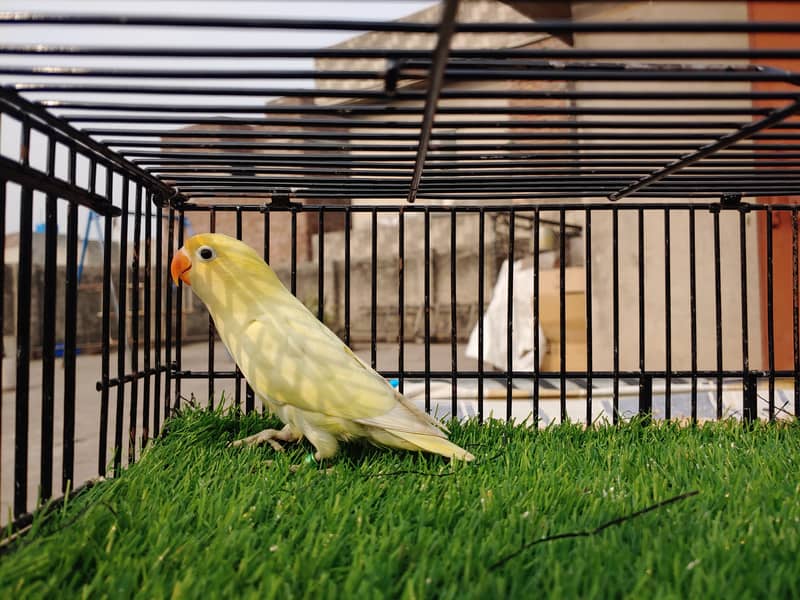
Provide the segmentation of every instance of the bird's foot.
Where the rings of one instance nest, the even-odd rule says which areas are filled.
[[[293,442],[298,440],[299,438],[293,434],[287,425],[282,430],[268,429],[264,430],[258,433],[232,442],[231,446],[235,447],[248,446],[255,446],[267,443],[275,450],[282,453],[284,449],[280,441],[287,442]]]

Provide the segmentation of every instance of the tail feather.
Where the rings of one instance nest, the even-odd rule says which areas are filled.
[[[374,429],[370,436],[373,441],[381,445],[411,450],[429,452],[439,454],[448,458],[466,461],[474,460],[474,455],[443,437],[432,435],[395,430]]]

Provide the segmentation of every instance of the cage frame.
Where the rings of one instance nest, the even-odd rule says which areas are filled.
[[[697,421],[697,378],[713,379],[720,403],[723,378],[738,378],[743,384],[742,420],[757,420],[758,380],[769,381],[768,419],[776,419],[775,379],[794,379],[794,415],[800,414],[800,324],[798,320],[798,205],[790,200],[800,192],[800,142],[791,118],[800,112],[800,91],[629,92],[453,90],[447,83],[489,80],[777,82],[797,87],[798,73],[758,65],[701,67],[687,64],[625,63],[621,60],[800,60],[800,49],[475,49],[451,48],[457,34],[564,33],[800,33],[800,22],[588,22],[552,20],[511,23],[474,23],[457,21],[458,1],[446,0],[438,22],[178,17],[137,17],[0,14],[0,26],[82,26],[377,31],[435,36],[432,50],[375,48],[199,48],[0,45],[0,56],[86,57],[386,59],[385,70],[191,70],[0,67],[0,76],[89,78],[90,83],[18,83],[0,86],[0,115],[20,123],[19,161],[0,155],[0,228],[6,228],[7,183],[19,185],[21,197],[17,307],[13,530],[31,523],[28,477],[31,335],[31,256],[33,192],[46,195],[45,287],[56,285],[57,200],[68,203],[66,272],[61,494],[74,491],[78,206],[90,209],[103,219],[102,343],[101,352],[98,476],[120,474],[126,440],[128,465],[136,459],[136,449],[162,433],[163,423],[181,402],[181,383],[189,379],[206,379],[212,397],[216,380],[235,380],[235,402],[255,410],[254,395],[238,370],[214,369],[213,324],[209,321],[208,370],[184,369],[182,359],[182,287],[173,288],[163,277],[172,254],[184,242],[184,217],[194,213],[215,214],[234,211],[239,237],[243,218],[290,214],[293,253],[298,215],[344,215],[346,265],[350,265],[350,228],[354,214],[369,215],[372,225],[371,291],[375,307],[378,215],[397,214],[399,227],[399,361],[397,370],[380,370],[385,377],[425,379],[425,409],[430,410],[431,377],[452,381],[452,414],[456,414],[458,378],[485,379],[480,340],[478,370],[466,372],[457,365],[455,255],[451,252],[452,369],[434,372],[430,367],[430,280],[425,276],[425,369],[404,368],[403,265],[405,215],[423,215],[426,249],[430,249],[430,216],[450,216],[451,247],[455,249],[456,215],[475,215],[482,241],[488,216],[503,213],[509,221],[508,258],[514,262],[514,218],[558,214],[559,254],[560,340],[565,339],[565,213],[583,212],[587,231],[595,214],[610,213],[614,229],[614,367],[609,370],[592,369],[592,294],[587,303],[588,367],[570,372],[562,344],[559,371],[505,369],[507,417],[511,416],[513,379],[533,380],[533,418],[539,418],[539,380],[558,380],[561,420],[567,416],[566,379],[574,377],[587,380],[586,419],[592,421],[592,379],[612,379],[617,423],[620,379],[638,379],[640,414],[653,412],[653,379],[675,379],[691,379],[692,420]],[[692,369],[647,369],[641,325],[639,369],[626,370],[619,367],[619,214],[637,214],[639,233],[638,289],[644,298],[644,211],[687,214],[694,245],[696,214],[709,213],[714,220],[715,276],[720,274],[720,214],[735,215],[740,225],[742,368],[722,368],[720,324],[716,330],[717,369],[697,369],[696,289],[691,289]],[[752,213],[765,218],[768,322],[766,369],[752,368],[749,362],[745,218]],[[776,369],[774,355],[772,222],[786,214],[792,223],[793,369]],[[150,85],[131,92],[124,85],[91,83],[91,78],[194,78],[298,79],[322,75],[324,79],[378,81],[383,89],[210,87]],[[40,502],[59,495],[53,488],[55,330],[56,305],[45,305],[41,435]],[[439,104],[448,99],[486,100],[517,97],[525,99],[772,102],[771,106],[623,108],[568,106],[467,107]],[[129,94],[208,95],[236,97],[288,96],[296,99],[289,105],[164,104],[71,100],[70,93],[113,93],[125,89]],[[117,319],[117,340],[131,338],[132,367],[126,367],[126,347],[118,346],[116,370],[112,369],[111,279],[126,291],[129,267],[133,285],[131,333],[125,319]],[[266,129],[168,131],[140,127],[164,125],[295,127],[275,135],[286,142],[265,142]],[[44,171],[29,164],[31,132],[46,138],[48,160]],[[124,240],[133,221],[132,257],[123,243],[115,265],[111,252],[112,224],[118,220]],[[561,117],[537,121],[469,121],[466,117],[485,110],[485,115]],[[362,119],[382,114],[392,102],[416,102],[391,109],[391,116],[419,116],[419,121]],[[56,147],[66,148],[69,163],[66,180],[56,176]],[[479,307],[486,303],[484,242],[480,242]],[[587,289],[592,285],[591,234],[584,243]],[[89,161],[88,187],[76,183],[76,161]],[[307,98],[355,99],[347,104],[320,105],[297,102]],[[624,143],[613,142],[614,132],[638,126],[653,131],[625,133]],[[349,287],[345,297],[345,343],[350,339]],[[370,353],[375,367],[376,317],[372,312]],[[681,121],[686,117],[736,117],[739,121]],[[767,204],[743,200],[760,195],[785,199]],[[630,117],[643,119],[579,121],[576,117]],[[338,205],[336,200],[373,199],[373,204]],[[720,283],[716,280],[715,315],[721,315]],[[265,115],[221,119],[215,112]],[[609,203],[567,204],[577,196]],[[478,386],[478,417],[483,419],[483,385]],[[319,268],[319,299],[325,294],[324,269]],[[567,143],[598,141],[576,152]],[[539,252],[539,230],[533,227],[533,253]],[[324,265],[323,228],[316,257]],[[140,383],[144,420],[137,424]],[[127,293],[122,293],[118,312],[126,314]],[[464,116],[465,120],[436,121],[441,115]],[[64,95],[37,101],[27,97],[43,94]],[[421,203],[441,200],[460,202],[452,206]],[[506,336],[511,366],[512,323]],[[220,198],[244,200],[236,204],[214,204]],[[110,432],[109,408],[114,406],[116,419]],[[644,301],[639,301],[639,323],[644,323]],[[690,280],[696,283],[693,245]],[[539,322],[538,299],[534,299],[534,324]],[[636,159],[622,159],[624,151],[636,151]],[[498,128],[499,134],[464,130]],[[112,465],[106,451],[113,433]],[[603,178],[582,170],[605,169]],[[131,430],[122,430],[126,408]],[[647,121],[652,117],[679,117],[675,120]],[[508,278],[510,308],[514,274]],[[139,308],[145,332],[139,339]],[[5,313],[0,294],[0,331]],[[483,321],[478,319],[478,338],[483,339]],[[291,256],[294,288],[297,259]],[[519,203],[492,204],[508,197]],[[5,239],[0,256],[5,266]]]

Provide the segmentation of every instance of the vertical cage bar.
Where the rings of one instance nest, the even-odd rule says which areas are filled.
[[[652,377],[645,376],[646,362],[645,356],[646,350],[645,291],[645,242],[644,209],[640,207],[637,212],[638,230],[638,250],[637,254],[638,264],[638,301],[639,317],[638,328],[639,338],[638,342],[639,350],[639,414],[647,418],[652,412]]]
[[[619,324],[619,217],[619,211],[615,207],[612,211],[612,300],[613,304],[612,323],[613,369],[612,367],[613,383],[613,413],[612,417],[614,425],[619,422]]]
[[[164,267],[163,259],[164,255],[163,230],[163,209],[161,198],[157,197],[156,214],[156,255],[154,313],[155,320],[154,327],[155,365],[156,372],[153,395],[153,437],[159,436],[160,431],[161,407],[162,355],[162,294],[164,294],[162,275]],[[171,283],[168,277],[166,286],[170,287]]]
[[[65,325],[63,363],[64,367],[63,432],[62,485],[62,492],[66,492],[73,485],[76,382],[76,361],[78,280],[77,276],[78,260],[78,227],[79,207],[77,203],[70,202],[68,207],[67,228],[65,289],[66,295],[64,325]],[[76,150],[72,146],[69,150],[68,178],[70,184],[75,184],[76,176]]]
[[[427,205],[424,210],[424,239],[423,243],[424,277],[424,359],[425,381],[425,412],[431,413],[431,384],[430,380],[431,364],[431,356],[430,313],[431,307],[430,300],[431,289],[430,287],[431,271],[430,224],[430,212]]]
[[[163,416],[165,421],[170,416],[171,406],[172,381],[175,366],[172,360],[172,346],[175,333],[173,326],[173,291],[180,284],[175,284],[168,278],[166,283],[165,316],[165,362],[166,366],[164,398],[164,411]],[[170,204],[168,212],[168,218],[167,265],[171,264],[175,250],[174,246],[175,222],[175,208]]]
[[[672,368],[672,332],[671,261],[671,217],[670,210],[665,208],[664,211],[664,250],[665,270],[664,274],[665,280],[664,286],[665,294],[665,419],[671,419],[671,390]]]
[[[370,353],[370,364],[373,369],[377,369],[377,351],[376,347],[377,327],[377,211],[374,207],[371,211],[371,285],[370,289],[371,293],[371,314]]]
[[[324,322],[324,279],[325,271],[324,267],[325,261],[324,233],[325,227],[325,216],[324,207],[320,205],[318,213],[318,255],[317,259],[318,265],[318,283],[317,298],[318,302],[317,317],[320,322]]]
[[[101,395],[98,460],[98,475],[105,477],[107,470],[107,456],[108,438],[110,359],[110,326],[112,271],[112,230],[113,218],[107,214],[104,218],[103,256],[102,303],[101,326],[102,330],[101,351]],[[106,169],[106,198],[111,201],[113,197],[113,173],[110,169]]]
[[[506,333],[507,337],[506,342],[507,362],[506,385],[506,420],[511,420],[512,416],[513,360],[513,290],[514,280],[513,276],[514,270],[515,236],[515,212],[513,208],[509,208],[508,221],[509,232],[508,241],[507,298],[507,328]]]
[[[91,157],[89,160],[89,170],[87,190],[91,192],[96,193],[97,189],[97,161]]]
[[[640,384],[639,388],[640,398],[640,413],[643,417],[645,423],[651,423],[652,408],[653,384],[653,376],[644,373],[640,375]]]
[[[255,410],[255,395],[254,391],[248,382],[245,379],[245,412],[248,414]]]
[[[30,166],[30,140],[31,128],[29,120],[25,117],[20,121],[21,128],[19,152],[20,162],[23,166]]]
[[[142,424],[141,446],[143,450],[149,440],[150,430],[149,425],[150,413],[151,391],[152,319],[152,216],[153,194],[148,191],[145,198],[144,283],[143,345],[144,373],[143,385]]]
[[[740,270],[742,345],[743,374],[745,379],[743,383],[745,390],[743,401],[744,421],[750,421],[756,419],[755,405],[755,399],[757,392],[757,379],[750,374],[749,363],[748,303],[747,294],[747,259],[746,236],[746,213],[740,209],[739,216],[740,260]],[[752,391],[747,387],[752,386]]]
[[[405,219],[405,214],[402,206],[398,211],[398,320],[398,389],[401,394],[404,390],[404,375],[405,359],[404,355],[405,329]]]
[[[800,418],[800,292],[800,277],[798,261],[799,260],[798,237],[798,208],[793,206],[792,211],[792,294],[793,316],[793,344],[794,378],[793,390],[794,396],[794,414],[796,419]]]
[[[766,213],[766,237],[767,271],[767,327],[768,349],[768,366],[769,370],[768,381],[768,417],[770,421],[774,421],[775,417],[775,359],[774,336],[774,313],[773,306],[774,298],[773,275],[773,209],[768,205]]]
[[[297,209],[292,206],[291,213],[290,236],[290,289],[292,294],[296,296],[297,286]]]
[[[46,500],[52,497],[55,389],[56,302],[54,293],[49,300],[43,301],[42,338],[42,402],[41,425],[40,487],[40,499]],[[58,234],[57,199],[55,195],[49,193],[46,197],[45,237],[44,291],[57,289],[57,238]],[[53,177],[55,172],[55,141],[48,137],[46,170],[48,177]]]
[[[249,414],[255,410],[255,392],[245,378],[244,382],[245,384],[245,412]],[[241,207],[237,207],[237,239],[242,239],[242,212]],[[243,375],[237,364],[236,369],[237,377],[237,381],[240,386],[243,379]]]
[[[346,206],[344,214],[344,265],[343,269],[344,273],[344,291],[344,342],[349,347],[351,342],[350,303],[351,259],[350,235],[351,221],[351,206]]]
[[[559,382],[560,386],[559,403],[560,420],[563,424],[567,419],[566,386],[566,276],[566,258],[565,209],[561,208],[559,211],[559,334],[560,338],[559,359],[559,367],[560,371]]]
[[[691,422],[696,424],[697,418],[697,311],[696,258],[696,214],[693,207],[688,213],[689,221],[689,250],[690,318],[690,344],[691,378],[691,394],[690,398],[691,406]]]
[[[457,216],[454,206],[450,211],[450,302],[451,324],[450,338],[451,352],[451,418],[457,418],[458,414],[458,385],[457,381],[458,361],[457,330],[457,308],[456,295],[457,275],[456,271],[457,267],[457,249],[456,245],[457,231]]]
[[[241,406],[242,373],[238,365],[235,365],[235,399],[237,408]],[[235,216],[235,233],[237,241],[242,239],[242,213],[241,206],[237,206]],[[248,384],[246,384],[245,397],[245,411],[248,413],[254,409],[254,398]]]
[[[126,320],[127,316],[127,252],[129,205],[129,181],[126,177],[122,177],[122,199],[121,206],[122,210],[120,230],[119,257],[119,278],[117,356],[117,376],[121,383],[117,387],[117,396],[115,430],[114,461],[114,475],[118,477],[121,471],[124,405],[125,386],[123,384],[127,344]]]
[[[29,293],[32,281],[32,232],[33,190],[24,186],[21,191],[20,226],[17,303],[17,379],[16,410],[25,413],[16,417],[15,454],[15,515],[26,511],[27,500],[30,396],[29,394],[30,374],[30,356],[31,310],[30,303],[26,297]],[[20,162],[25,166],[29,165],[30,137],[30,123],[23,119],[20,141]],[[23,253],[27,253],[26,264],[23,268]],[[16,443],[21,433],[24,440]],[[16,502],[19,494],[21,502]],[[23,244],[23,236],[27,240]],[[21,510],[17,509],[18,504]]]
[[[177,286],[175,296],[175,322],[174,361],[176,371],[174,375],[175,392],[173,397],[174,401],[173,406],[175,411],[180,408],[182,393],[182,379],[180,375],[182,368],[182,348],[183,326],[183,314],[184,310],[183,295],[184,287],[182,284]],[[179,215],[177,233],[177,249],[182,248],[184,244],[184,240],[186,216],[184,210],[178,210]]]
[[[32,264],[33,194],[30,188],[22,187],[21,194],[19,241],[18,284],[17,295],[17,324],[15,418],[14,451],[14,493],[13,510],[15,516],[26,512],[27,507],[29,408],[31,308],[29,300]]]
[[[478,367],[478,417],[479,423],[483,423],[484,419],[484,337],[485,271],[485,210],[481,206],[479,210],[478,235],[478,349],[477,355]],[[425,255],[427,260],[429,242],[427,238],[428,230],[428,212],[426,208],[426,242]],[[428,273],[426,269],[426,316],[429,309],[427,302]],[[430,369],[426,363],[426,375]]]
[[[265,204],[263,208],[263,257],[265,262],[269,265],[271,260],[270,253],[271,233],[270,229],[271,223],[271,213],[269,204]],[[262,402],[262,414],[266,413],[266,405]]]
[[[136,375],[139,370],[139,312],[140,306],[139,295],[140,277],[139,273],[140,265],[140,249],[142,206],[142,186],[138,183],[135,188],[134,224],[131,267],[131,336],[132,340],[131,349],[131,370],[133,377],[131,384],[129,415],[128,460],[129,465],[134,464],[136,453],[137,424],[138,410],[138,386],[139,380]]]
[[[263,255],[264,261],[268,264],[270,264],[270,242],[271,244],[270,233],[271,213],[269,204],[265,204],[263,208]]]
[[[718,209],[713,212],[714,260],[715,311],[716,368],[717,369],[716,384],[716,419],[722,419],[722,387],[723,379],[721,374],[723,367],[722,313],[721,282],[721,255],[720,220],[720,213]]]
[[[758,396],[757,387],[758,380],[756,374],[751,372],[747,371],[743,378],[743,424],[748,425],[753,424],[757,417],[757,400]]]
[[[207,360],[208,382],[207,392],[208,396],[207,405],[211,411],[214,409],[215,375],[215,327],[213,319],[209,312],[208,319],[208,342],[207,351],[208,355]],[[209,230],[212,234],[216,232],[216,209],[212,206],[209,210]]]
[[[585,210],[585,223],[584,227],[585,245],[585,253],[584,257],[585,269],[585,284],[586,292],[585,296],[586,308],[586,336],[587,340],[586,387],[586,421],[587,427],[592,424],[593,406],[592,408],[593,386],[593,342],[592,333],[593,329],[592,308],[592,266],[591,253],[592,247],[591,243],[592,233],[592,211],[588,206]]]
[[[533,425],[537,428],[539,424],[540,404],[540,352],[541,354],[539,333],[540,327],[540,310],[539,306],[540,286],[540,213],[538,206],[534,212],[533,235],[533,312],[533,341],[534,371],[532,395],[533,409]]]

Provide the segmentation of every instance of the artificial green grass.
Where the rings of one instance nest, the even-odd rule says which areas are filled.
[[[169,421],[169,433],[150,447],[140,461],[115,480],[104,482],[67,503],[63,510],[36,521],[33,531],[0,559],[0,597],[87,597],[430,598],[644,597],[663,598],[800,598],[800,426],[759,424],[749,431],[732,421],[696,427],[639,423],[590,430],[568,425],[538,431],[502,424],[453,424],[451,437],[479,456],[475,464],[451,464],[442,458],[349,445],[328,471],[304,460],[311,446],[292,446],[282,455],[269,448],[232,449],[227,442],[276,423],[268,419],[192,409]],[[589,537],[556,540],[532,546],[493,570],[489,566],[531,541],[549,535],[588,529],[678,494],[695,490],[700,494],[611,527]]]

